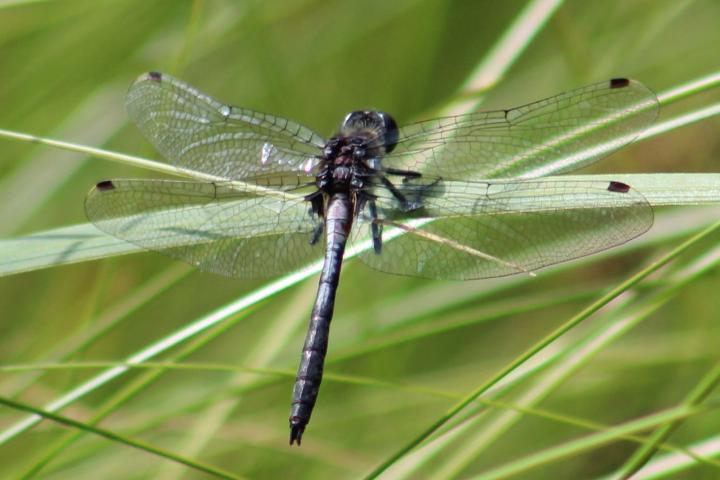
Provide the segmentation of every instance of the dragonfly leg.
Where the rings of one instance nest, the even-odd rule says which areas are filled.
[[[372,223],[371,224],[371,230],[373,242],[373,247],[376,254],[380,254],[382,246],[382,224],[377,223],[377,209],[375,199],[368,199],[368,207]]]
[[[324,222],[320,221],[319,221],[314,228],[311,237],[310,241],[310,245],[314,245],[318,242],[321,237],[324,230]]]
[[[318,216],[319,217],[324,218],[324,200],[322,190],[318,190],[305,196],[303,200],[310,202],[310,213]]]
[[[324,216],[324,201],[322,192],[319,190],[304,197],[304,199],[310,203],[309,213],[317,219],[317,223],[312,233],[310,240],[310,245],[315,245],[321,237],[324,229],[324,223],[322,219]]]
[[[430,190],[431,189],[439,184],[442,180],[442,178],[438,177],[431,182],[427,184],[421,186],[419,190],[419,196],[425,196]]]
[[[443,178],[437,177],[430,182],[425,184],[421,184],[413,185],[414,188],[407,190],[410,194],[408,200],[408,210],[416,211],[423,208],[424,199],[428,196],[438,196],[442,191],[441,189],[435,190],[435,189],[441,182]]]
[[[382,240],[382,225],[377,222],[377,215],[376,196],[367,192],[360,192],[357,200],[355,203],[355,215],[357,216],[365,207],[367,205],[371,222],[371,231],[373,242],[374,251],[378,254],[381,254]]]
[[[386,168],[382,171],[387,174],[399,176],[403,177],[403,181],[404,183],[409,180],[418,178],[422,177],[422,173],[413,171],[391,168]]]
[[[403,210],[412,210],[412,205],[407,199],[403,193],[389,180],[385,176],[381,176],[380,179],[383,184],[390,192],[400,203]]]

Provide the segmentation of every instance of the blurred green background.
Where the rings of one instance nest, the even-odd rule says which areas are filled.
[[[314,277],[223,323],[227,328],[183,357],[184,343],[155,359],[283,370],[290,376],[202,369],[135,370],[97,389],[61,412],[86,423],[106,411],[100,426],[248,478],[361,478],[419,435],[463,395],[476,388],[562,322],[683,240],[677,234],[700,228],[717,215],[698,216],[688,207],[657,210],[658,224],[672,226],[613,254],[539,272],[539,277],[457,283],[386,276],[351,260],[344,265],[326,371],[346,378],[327,378],[301,448],[287,447],[287,420],[292,382],[317,281]],[[366,1],[85,1],[0,1],[0,128],[160,159],[127,119],[123,104],[126,89],[142,71],[166,71],[226,102],[289,117],[330,136],[347,111],[369,107],[391,112],[400,124],[427,117],[447,105],[527,4],[523,1],[376,0]],[[652,299],[674,285],[686,270],[709,264],[720,235],[713,235],[549,347],[548,355],[564,353],[494,398],[598,423],[600,430],[681,404],[718,360],[720,274],[711,268],[661,301]],[[160,255],[145,253],[0,277],[0,362],[3,367],[40,363],[117,362],[266,283],[232,280],[196,272]],[[633,77],[660,92],[720,70],[720,2],[676,0],[600,1],[563,2],[484,99],[483,108],[510,107],[614,76]],[[159,176],[155,173],[26,142],[0,139],[0,231],[5,238],[84,222],[83,199],[90,186],[106,178]],[[590,434],[594,430],[528,411],[512,418],[514,410],[497,405],[481,412],[465,411],[440,440],[406,460],[406,471],[392,470],[384,478],[468,478]],[[0,478],[214,478],[210,474],[86,433],[69,442],[70,429],[47,421],[0,443]],[[720,172],[720,120],[716,117],[638,143],[592,167],[591,172]],[[614,472],[640,447],[632,441],[616,439],[545,461],[515,478],[590,478]],[[0,395],[41,408],[102,370],[59,368],[50,371],[0,371]],[[688,417],[668,441],[675,447],[719,440],[720,414],[711,408]],[[657,306],[648,317],[589,356],[574,352],[606,328],[629,320],[635,309]],[[720,90],[710,89],[663,108],[660,120],[719,102]],[[660,475],[675,478],[719,478],[720,466],[708,460],[682,471],[662,470]],[[0,406],[0,437],[26,414]],[[134,390],[121,402],[111,404],[127,387]],[[707,405],[720,400],[711,392]]]

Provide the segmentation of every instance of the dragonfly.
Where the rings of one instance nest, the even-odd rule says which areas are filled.
[[[84,204],[88,219],[100,230],[118,238],[189,263],[201,270],[235,278],[265,278],[296,270],[323,258],[323,267],[293,391],[290,418],[290,444],[300,444],[319,394],[342,262],[348,243],[363,262],[375,269],[394,274],[444,279],[469,280],[525,273],[618,246],[646,232],[653,224],[653,210],[642,194],[622,181],[596,181],[547,176],[583,168],[633,141],[654,122],[659,109],[656,94],[639,82],[623,78],[603,81],[515,108],[476,112],[417,122],[401,127],[385,112],[359,109],[346,115],[336,134],[328,139],[292,120],[225,104],[169,75],[151,71],[140,76],[130,88],[125,101],[129,115],[142,133],[186,180],[123,179],[99,181],[89,193]]]

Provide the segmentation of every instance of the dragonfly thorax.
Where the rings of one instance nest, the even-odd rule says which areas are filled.
[[[377,165],[377,160],[369,161],[369,152],[373,150],[369,146],[366,138],[357,136],[353,137],[336,136],[328,141],[323,152],[323,167],[318,174],[316,183],[318,188],[327,193],[332,193],[342,191],[348,192],[362,188],[366,181],[373,173],[372,165]]]
[[[365,185],[371,175],[377,171],[380,165],[380,158],[394,148],[398,138],[398,130],[395,121],[387,114],[377,111],[355,111],[347,115],[341,125],[339,133],[328,141],[323,150],[324,165],[317,178],[317,185],[319,189],[329,193],[340,191],[347,191],[360,189]]]

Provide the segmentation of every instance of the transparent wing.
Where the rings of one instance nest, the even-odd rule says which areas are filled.
[[[530,178],[570,171],[592,163],[631,142],[655,121],[658,110],[658,102],[654,93],[639,82],[625,79],[615,79],[588,86],[510,110],[487,111],[414,123],[400,129],[400,139],[394,151],[383,159],[383,166],[421,172],[429,175],[458,180],[517,177]]]
[[[174,165],[190,174],[197,172],[228,180],[252,179],[274,173],[297,172],[302,175],[307,174],[315,167],[325,141],[322,137],[306,127],[287,119],[224,104],[169,75],[152,72],[143,75],[130,87],[125,103],[130,116],[150,142]]]
[[[422,207],[403,212],[394,196],[384,189],[376,188],[378,219],[383,228],[381,253],[376,253],[371,249],[360,256],[372,268],[391,273],[432,278],[457,279],[479,279],[532,271],[539,268],[598,252],[624,243],[646,232],[653,223],[653,211],[643,196],[625,184],[613,182],[559,180],[555,177],[539,180],[494,182],[439,182],[423,185],[401,185],[401,191],[413,201],[422,196]],[[358,246],[370,245],[370,218],[364,211],[355,225],[354,243]]]
[[[264,278],[299,268],[322,255],[322,245],[310,246],[311,231],[318,220],[311,217],[306,203],[301,200],[289,201],[269,196],[259,196],[251,192],[241,192],[219,184],[158,180],[130,180],[102,181],[88,193],[85,203],[86,215],[97,228],[118,238],[190,263],[202,270],[236,278]]]

